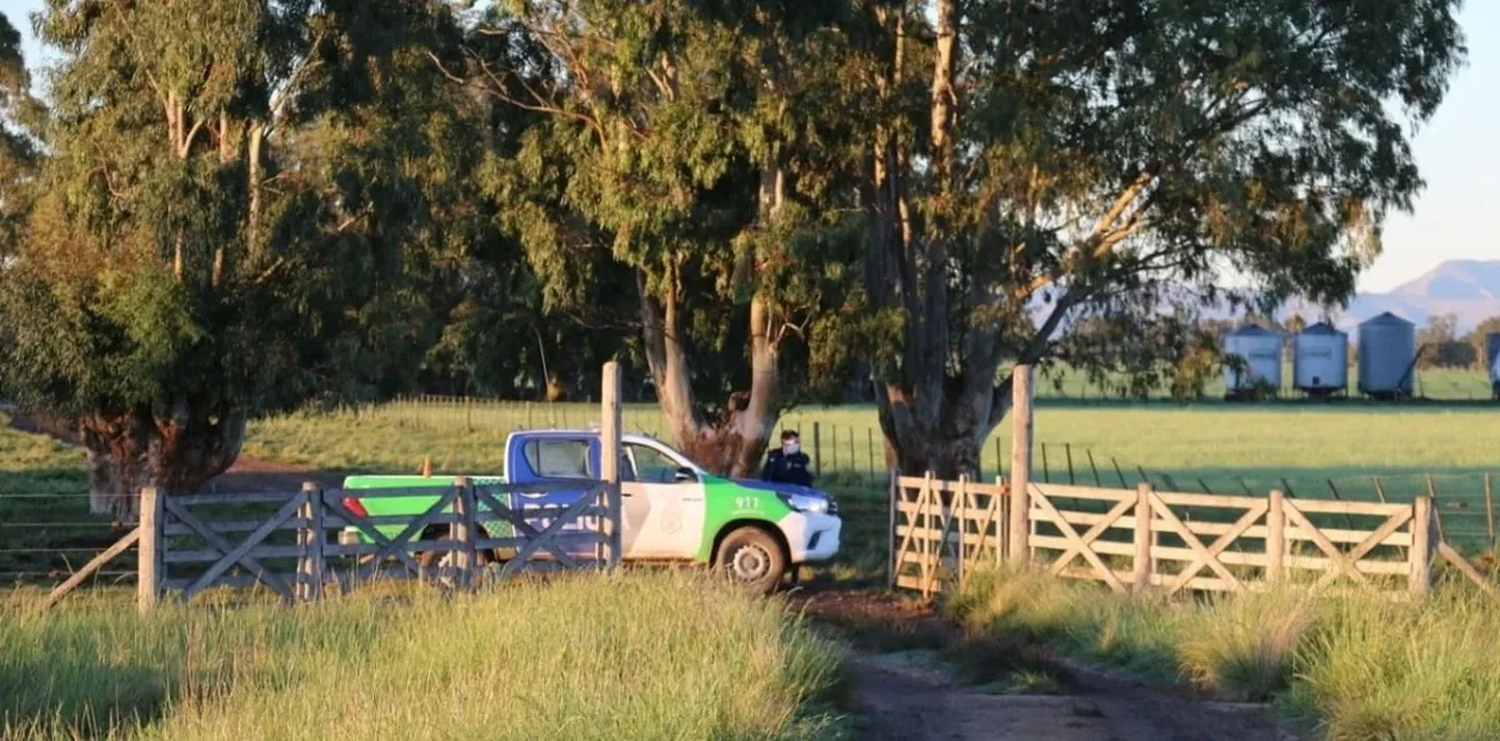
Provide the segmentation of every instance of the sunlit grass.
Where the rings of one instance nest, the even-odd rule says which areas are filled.
[[[560,578],[549,583],[511,582],[490,593],[446,598],[425,590],[397,598],[358,596],[290,609],[264,604],[225,609],[171,606],[141,618],[116,594],[84,595],[39,618],[20,600],[10,599],[0,622],[0,738],[110,737],[179,739],[464,738],[590,739],[824,739],[840,735],[839,719],[828,703],[842,682],[836,649],[816,638],[777,601],[751,598],[719,582],[673,572]]]
[[[1195,599],[1169,599],[1158,593],[1139,595],[1116,594],[1092,583],[1066,582],[1027,571],[1008,569],[975,574],[965,591],[949,602],[948,611],[972,632],[1040,641],[1059,651],[1117,666],[1160,682],[1182,682],[1228,699],[1273,700],[1287,714],[1308,719],[1333,739],[1483,739],[1500,737],[1500,665],[1493,660],[1492,642],[1500,627],[1500,608],[1491,597],[1463,584],[1440,587],[1426,602],[1399,601],[1361,591],[1335,591],[1313,598],[1303,585]]]

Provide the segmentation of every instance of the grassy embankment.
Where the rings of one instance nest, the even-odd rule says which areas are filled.
[[[1315,723],[1329,739],[1500,739],[1500,664],[1495,663],[1491,647],[1500,628],[1500,609],[1491,598],[1463,585],[1439,589],[1427,603],[1400,603],[1361,592],[1334,593],[1314,598],[1296,584],[1279,591],[1231,595],[1203,601],[1168,599],[1157,593],[1121,596],[1090,584],[1063,581],[1029,573],[1002,571],[980,575],[946,608],[971,634],[1015,637],[1164,683],[1184,683],[1227,699],[1272,700],[1283,713]]]
[[[119,593],[85,594],[41,618],[28,613],[32,598],[14,593],[0,604],[0,738],[282,739],[355,738],[704,739],[837,739],[844,728],[834,705],[842,686],[837,650],[787,614],[779,602],[750,598],[721,583],[674,572],[565,577],[545,584],[524,581],[473,596],[441,597],[430,591],[348,597],[290,610],[271,604],[226,609],[169,607],[139,618]]]

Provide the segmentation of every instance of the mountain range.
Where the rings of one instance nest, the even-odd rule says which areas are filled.
[[[1357,293],[1346,310],[1334,312],[1331,318],[1336,326],[1347,331],[1353,330],[1359,323],[1384,312],[1390,312],[1424,327],[1429,317],[1453,313],[1457,318],[1457,331],[1461,334],[1468,332],[1485,319],[1500,314],[1500,260],[1450,260],[1442,263],[1430,271],[1387,292]],[[1316,307],[1294,305],[1283,312],[1288,316],[1297,312],[1310,322],[1323,318],[1323,311]]]

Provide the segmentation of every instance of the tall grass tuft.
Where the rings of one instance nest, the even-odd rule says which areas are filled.
[[[1288,587],[1268,591],[1217,598],[1195,609],[1188,610],[1176,627],[1180,640],[1178,655],[1181,672],[1196,685],[1236,699],[1264,702],[1288,687],[1293,673],[1294,658],[1313,620],[1313,605],[1307,591]]]
[[[842,682],[837,653],[773,601],[751,599],[714,580],[680,573],[629,573],[516,583],[482,595],[445,598],[424,590],[396,598],[357,596],[294,609],[259,604],[236,609],[170,608],[139,618],[117,604],[77,604],[45,617],[0,620],[0,732],[2,738],[320,739],[335,736],[397,738],[509,737],[535,739],[820,739],[840,735],[840,721],[827,702]]]
[[[1414,603],[1352,589],[1311,596],[1304,585],[1290,584],[1277,588],[1203,598],[1115,594],[1095,584],[1051,580],[1032,572],[1004,569],[978,576],[947,606],[955,618],[974,629],[1046,640],[1053,649],[1107,662],[1157,680],[1180,681],[1225,698],[1275,701],[1284,712],[1315,722],[1330,739],[1500,739],[1500,665],[1494,650],[1500,631],[1500,606],[1487,596],[1459,586],[1442,587],[1426,602]]]

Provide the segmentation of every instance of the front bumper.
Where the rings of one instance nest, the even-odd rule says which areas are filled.
[[[823,514],[796,513],[787,517],[781,524],[788,543],[792,564],[826,561],[832,559],[838,552],[842,519],[836,515]]]

